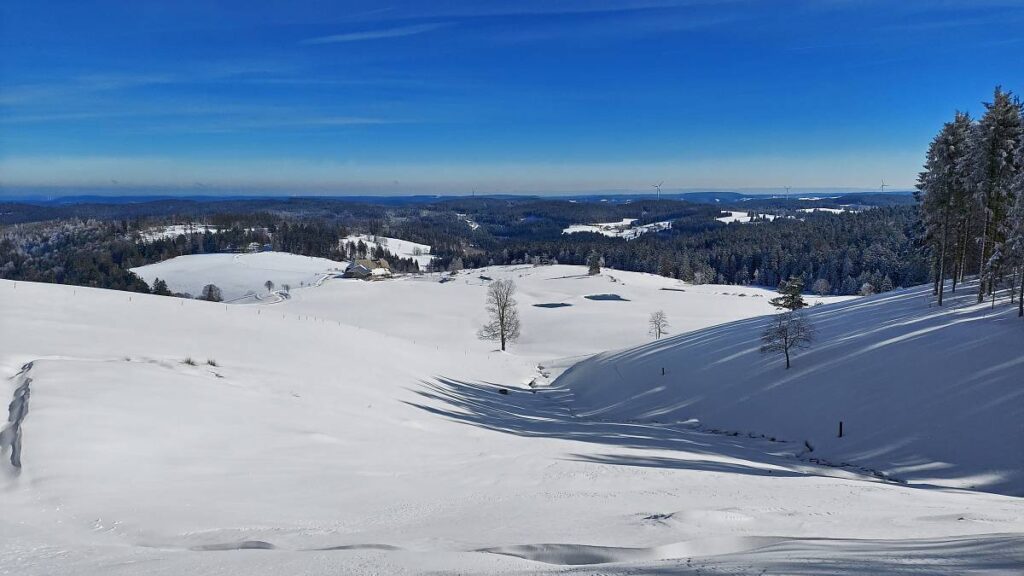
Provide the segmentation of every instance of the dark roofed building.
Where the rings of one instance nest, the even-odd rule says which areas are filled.
[[[349,264],[344,273],[343,276],[347,278],[374,279],[386,278],[391,276],[391,271],[389,263],[385,260],[381,259],[377,260],[367,259],[358,259]]]

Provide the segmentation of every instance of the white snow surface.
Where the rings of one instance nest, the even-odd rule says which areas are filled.
[[[818,333],[810,350],[796,352],[791,369],[786,370],[781,356],[760,354],[760,336],[767,319],[749,319],[684,334],[630,349],[608,352],[576,365],[557,382],[574,394],[574,408],[580,416],[648,421],[681,421],[697,417],[708,426],[744,433],[758,433],[808,443],[815,449],[806,456],[869,467],[915,485],[929,485],[986,490],[1024,496],[1024,444],[1010,439],[1019,438],[1024,415],[1024,331],[1013,309],[975,303],[976,288],[966,285],[942,308],[932,305],[930,286],[895,291],[824,307],[811,307],[804,313]],[[839,421],[844,423],[844,437],[838,438]]]
[[[730,334],[771,311],[767,291],[733,286],[695,286],[644,274],[607,271],[591,278],[582,267],[494,267],[464,272],[443,285],[428,275],[375,283],[330,278],[273,306],[239,306],[67,286],[0,281],[0,396],[31,386],[30,408],[22,423],[22,469],[0,458],[0,568],[12,574],[586,574],[1017,574],[1024,561],[1024,507],[1019,497],[885,482],[857,470],[820,465],[800,456],[802,443],[708,433],[692,422],[667,424],[677,413],[654,419],[639,408],[644,396],[662,394],[646,375],[608,354],[578,366],[549,388],[548,380],[586,354],[645,343],[647,314],[663,308],[678,336],[618,353],[652,368],[672,349],[682,358],[739,378],[737,385],[718,378],[743,403],[778,379],[754,385],[736,367],[746,364],[763,377],[779,363],[736,355]],[[875,328],[880,349],[956,340],[948,355],[976,353],[1019,328],[1006,315],[968,306],[954,311],[910,312],[924,301],[911,293],[852,300],[814,309],[822,334],[822,356],[798,355],[792,376],[826,358],[845,370],[842,338],[853,337],[848,353],[872,360],[859,339]],[[524,337],[504,354],[475,338],[488,283],[479,276],[516,280]],[[913,420],[951,400],[996,419],[986,390],[1018,361],[1010,354],[959,388],[890,377],[889,387],[937,388],[955,399],[921,394]],[[673,382],[682,369],[673,365],[660,386],[679,391],[669,402],[702,401]],[[1012,436],[977,446],[1014,460]],[[703,327],[705,358],[696,358],[682,345]],[[723,410],[698,414],[705,426],[728,424]],[[606,372],[625,369],[627,379],[610,388]],[[793,413],[778,397],[761,410]],[[865,310],[876,310],[884,324],[870,329]],[[826,410],[829,404],[812,395],[807,410]],[[886,400],[866,393],[857,400],[877,407]],[[616,294],[628,301],[585,299],[596,294]],[[834,335],[828,324],[847,324],[850,334]],[[535,304],[571,303],[569,307],[539,309]],[[902,439],[887,438],[880,457]],[[863,429],[854,424],[849,437],[858,442]],[[982,327],[995,328],[999,336],[984,337]]]
[[[806,208],[798,209],[799,212],[811,213],[816,212],[828,212],[838,214],[854,211],[844,208],[828,208],[822,207],[820,208],[816,207],[814,208]]]
[[[562,234],[569,234],[583,232],[589,232],[601,234],[605,236],[621,238],[628,240],[633,240],[648,232],[655,232],[671,228],[672,221],[663,221],[637,226],[633,226],[637,219],[633,218],[625,218],[618,222],[614,222],[590,224],[573,224],[563,230]]]
[[[161,239],[175,238],[180,235],[203,234],[208,231],[212,233],[218,233],[222,230],[219,226],[204,224],[177,224],[151,228],[140,233],[140,235],[143,241],[148,242]],[[243,230],[251,231],[256,230],[253,228],[247,228]]]
[[[472,230],[476,230],[481,226],[476,222],[469,218],[467,214],[457,213],[457,216],[463,220]]]
[[[735,222],[744,223],[749,223],[753,220],[747,211],[723,211],[721,212],[726,213],[729,215],[716,218],[716,220],[727,224]],[[777,216],[770,214],[758,214],[758,217],[769,220],[769,221],[774,220]]]
[[[157,277],[166,281],[171,291],[199,295],[205,285],[213,283],[221,288],[224,300],[239,299],[249,294],[266,295],[265,281],[270,280],[279,288],[288,283],[293,288],[317,283],[326,275],[338,274],[346,268],[346,263],[320,258],[295,255],[281,252],[261,252],[257,253],[228,253],[185,255],[157,263],[130,269],[151,285]]]
[[[417,262],[421,270],[425,270],[433,258],[431,254],[431,247],[427,245],[399,239],[381,236],[364,235],[351,235],[342,240],[342,243],[363,241],[370,249],[375,248],[378,244],[382,244],[384,248],[402,258],[410,258]],[[418,248],[421,253],[418,255],[413,252]]]

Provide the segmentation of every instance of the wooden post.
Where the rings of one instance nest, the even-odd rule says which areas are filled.
[[[843,421],[839,421],[839,425],[838,436],[840,438],[842,438],[844,434],[843,433]]]

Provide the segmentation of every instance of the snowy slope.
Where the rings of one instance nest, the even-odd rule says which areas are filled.
[[[584,417],[670,421],[698,418],[705,426],[809,442],[815,451],[807,456],[871,467],[912,483],[963,487],[1024,495],[1024,414],[1024,327],[1007,306],[974,305],[972,288],[968,286],[942,308],[934,306],[927,286],[807,310],[807,315],[819,333],[812,349],[796,354],[792,369],[786,371],[780,357],[761,355],[759,337],[767,319],[750,319],[684,334],[631,349],[606,353],[575,366],[556,383],[572,393],[575,412]],[[844,422],[844,438],[837,438],[839,420]]]
[[[303,256],[280,252],[261,252],[238,254],[205,254],[181,256],[157,263],[130,269],[136,274],[152,285],[156,278],[164,279],[172,291],[187,293],[198,296],[206,284],[214,284],[221,288],[225,301],[239,298],[251,293],[266,293],[264,285],[267,280],[274,282],[277,287],[287,284],[294,288],[315,283],[327,274],[336,274],[344,270],[346,263],[326,259]]]
[[[828,212],[838,214],[853,211],[846,208],[820,208],[817,207],[813,208],[807,208],[799,209],[796,211],[808,213],[821,212]]]
[[[523,337],[510,348],[526,367],[558,358],[574,357],[649,342],[648,323],[650,313],[663,309],[670,320],[670,332],[675,333],[772,312],[773,308],[767,301],[776,293],[761,288],[717,285],[689,285],[677,280],[647,274],[604,269],[599,276],[588,276],[583,266],[537,266],[524,265],[467,270],[455,276],[452,282],[439,283],[439,275],[399,278],[389,282],[368,284],[360,281],[332,280],[315,290],[294,291],[286,309],[301,314],[315,314],[390,335],[446,347],[462,355],[468,350],[480,352],[494,349],[494,343],[478,341],[476,331],[486,320],[484,305],[489,281],[506,278],[516,282]],[[621,300],[590,300],[586,296],[617,295]],[[848,297],[813,297],[813,301],[840,301]]]
[[[402,258],[410,258],[417,262],[421,269],[425,270],[432,260],[431,247],[427,245],[389,237],[360,234],[361,235],[351,235],[342,240],[343,243],[363,241],[371,250],[379,244],[392,253]]]
[[[673,221],[663,221],[637,226],[633,226],[637,219],[631,218],[625,218],[618,222],[587,224],[573,224],[563,230],[562,234],[570,234],[582,232],[590,232],[612,237],[622,238],[626,240],[633,240],[648,232],[655,232],[670,229]]]
[[[750,223],[752,219],[748,212],[732,211],[721,211],[729,215],[716,218],[717,221],[728,224],[733,222],[746,223]],[[758,214],[759,217],[769,220],[774,220],[777,216],[770,214]]]
[[[576,418],[572,399],[559,390],[530,391],[523,386],[538,360],[644,337],[630,314],[609,307],[635,304],[641,326],[650,307],[673,304],[680,331],[763,312],[764,299],[737,295],[738,287],[678,286],[687,292],[661,290],[670,280],[626,272],[586,278],[581,267],[522,269],[488,268],[487,274],[514,276],[523,288],[524,342],[504,355],[472,337],[485,288],[464,278],[443,284],[408,279],[380,284],[331,279],[275,306],[239,306],[65,286],[0,281],[0,397],[10,398],[21,385],[31,385],[30,409],[21,424],[23,468],[17,470],[0,458],[0,567],[14,574],[415,574],[432,572],[528,574],[753,573],[821,574],[823,562],[854,573],[903,574],[908,562],[926,572],[1012,574],[1024,560],[1024,507],[1018,498],[974,492],[914,489],[798,459],[799,444],[709,434],[686,426]],[[560,297],[575,306],[535,310],[529,303]],[[630,302],[585,300],[584,295],[616,292]],[[538,314],[577,311],[576,317]]]
[[[173,239],[181,235],[203,234],[207,232],[215,234],[223,230],[219,227],[214,225],[204,224],[177,224],[165,226],[155,227],[140,232],[141,239],[145,242],[150,242],[163,239]],[[244,228],[241,230],[252,231],[257,230],[254,228]]]

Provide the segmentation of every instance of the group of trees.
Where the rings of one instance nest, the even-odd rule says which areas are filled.
[[[770,222],[722,224],[702,212],[677,219],[670,230],[647,234],[630,241],[589,233],[562,234],[548,238],[521,237],[483,240],[472,249],[458,253],[467,268],[506,264],[551,263],[586,265],[592,271],[596,253],[603,265],[616,269],[651,273],[695,283],[715,283],[774,287],[791,276],[798,276],[817,293],[849,295],[878,292],[927,282],[929,277],[928,258],[920,252],[918,242],[919,217],[915,206],[888,206],[851,213],[801,213],[800,218],[778,218]],[[454,257],[443,249],[434,251],[442,259]]]
[[[354,258],[386,259],[395,272],[418,272],[419,268],[415,258],[400,258],[379,244],[370,247],[364,242],[343,242],[349,233],[347,228],[316,219],[299,220],[258,212],[247,214],[209,214],[202,224],[190,224],[191,218],[89,220],[73,218],[51,221],[15,224],[0,227],[0,278],[18,280],[67,284],[168,295],[173,295],[164,280],[154,281],[152,288],[129,269],[184,255],[242,251],[254,243],[274,250],[341,261]],[[152,234],[165,226],[167,222],[178,222],[183,233],[172,235]],[[214,299],[218,296],[214,291],[211,297],[199,296],[205,299]]]
[[[668,200],[574,201],[527,198],[478,198],[407,204],[382,202],[378,205],[323,199],[243,201],[194,205],[192,212],[162,214],[161,210],[184,210],[182,203],[111,206],[97,212],[107,219],[93,221],[61,220],[59,224],[91,229],[88,241],[81,233],[59,248],[47,240],[24,242],[15,227],[5,227],[0,233],[15,235],[4,254],[0,246],[0,277],[146,290],[126,269],[183,255],[244,250],[251,242],[279,251],[344,261],[359,257],[387,259],[396,272],[417,272],[416,260],[389,253],[386,246],[345,240],[356,229],[431,245],[432,270],[475,268],[493,264],[556,263],[586,265],[592,271],[602,267],[653,273],[697,283],[724,283],[773,287],[792,275],[800,276],[813,291],[824,294],[856,294],[927,282],[930,260],[916,246],[919,219],[915,206],[891,205],[851,214],[797,213],[800,203],[779,201],[758,208],[792,216],[748,224],[723,224],[715,220],[722,206]],[[635,217],[637,224],[672,221],[672,228],[628,241],[592,233],[562,234],[563,229],[572,223],[616,221]],[[143,233],[155,226],[198,221],[191,233],[143,241]],[[68,259],[80,244],[90,248]],[[40,259],[40,249],[49,253]]]
[[[135,243],[124,238],[125,223],[117,221],[104,222],[88,220],[71,219],[59,221],[12,225],[4,228],[0,240],[0,278],[16,280],[67,284],[139,292],[149,292],[151,287],[130,271],[131,267],[146,263],[139,253]]]
[[[415,258],[402,258],[390,252],[386,247],[386,241],[381,237],[378,242],[370,244],[361,239],[344,241],[341,245],[341,257],[348,260],[365,259],[386,260],[393,272],[410,273],[421,272],[418,263]]]
[[[977,274],[979,283],[977,296],[979,302],[990,296],[994,300],[1001,289],[1008,288],[1011,302],[1018,296],[1018,314],[1024,317],[1024,126],[1021,101],[1008,92],[996,87],[992,102],[985,103],[985,114],[976,121],[964,112],[957,112],[952,120],[945,124],[929,146],[924,169],[920,174],[917,193],[927,249],[932,261],[934,288],[938,303],[942,304],[947,279],[951,281],[952,290],[969,275]]]
[[[802,295],[804,281],[796,276],[778,286],[780,295],[769,302],[784,311],[773,317],[762,333],[761,353],[780,353],[785,357],[785,369],[791,368],[791,356],[794,351],[810,347],[815,331],[813,326],[800,311],[808,305]],[[489,321],[478,330],[479,339],[499,342],[501,351],[505,351],[508,344],[518,340],[521,328],[515,297],[516,285],[512,279],[500,279],[489,283],[486,300],[486,309]],[[648,320],[649,334],[657,340],[668,334],[669,320],[663,310],[652,312]]]

